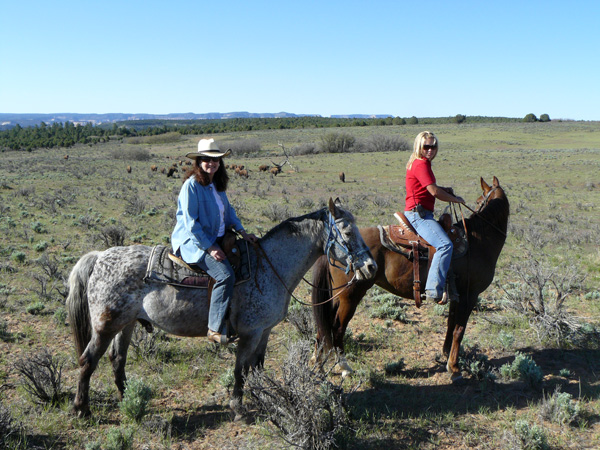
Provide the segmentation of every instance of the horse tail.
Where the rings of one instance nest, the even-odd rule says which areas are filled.
[[[87,294],[87,285],[100,251],[92,251],[80,258],[70,273],[68,282],[69,286],[69,293],[66,301],[71,331],[75,344],[78,357],[81,357],[91,338],[91,324]]]
[[[333,348],[333,334],[332,327],[335,313],[334,306],[332,301],[326,302],[332,295],[332,288],[329,273],[329,264],[326,256],[321,256],[314,265],[313,270],[313,287],[311,296],[313,305],[313,312],[317,329],[318,336],[323,339],[326,348]]]

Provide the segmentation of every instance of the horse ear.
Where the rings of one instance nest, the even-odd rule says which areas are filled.
[[[329,210],[333,217],[337,217],[338,215],[337,205],[340,203],[338,198],[337,197],[335,203],[331,197],[330,196],[329,203]]]
[[[496,176],[494,176],[493,179],[493,184],[492,184],[495,188],[499,187],[499,182]]]
[[[486,193],[490,190],[491,190],[490,186],[484,181],[482,177],[480,178],[482,190]]]

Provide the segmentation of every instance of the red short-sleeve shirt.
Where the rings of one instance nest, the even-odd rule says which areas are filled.
[[[412,210],[417,204],[421,204],[424,208],[433,211],[435,203],[435,198],[426,188],[428,185],[435,184],[436,180],[431,167],[431,161],[424,159],[415,159],[412,164],[411,168],[407,170],[406,177],[406,194],[405,211]]]

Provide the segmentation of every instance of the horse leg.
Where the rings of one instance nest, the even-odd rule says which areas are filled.
[[[256,334],[249,336],[240,336],[238,344],[234,374],[234,386],[230,403],[230,408],[235,412],[235,420],[240,420],[242,411],[242,403],[244,380],[252,364],[256,365],[261,357],[257,355],[257,350],[262,344],[266,349],[266,342],[268,339],[270,328],[267,333]],[[264,363],[264,350],[261,358]]]
[[[128,347],[129,347],[136,322],[133,323],[124,328],[114,339],[108,355],[112,365],[115,382],[119,392],[120,400],[123,399],[126,381],[125,367],[126,363]]]
[[[99,334],[95,331],[93,331],[91,339],[82,355],[79,359],[80,371],[76,395],[73,406],[73,412],[79,417],[89,417],[91,414],[89,406],[89,391],[90,379],[97,366],[100,359],[104,354],[108,348],[114,335],[103,335]]]
[[[350,298],[350,295],[340,295],[340,301],[335,320],[334,325],[332,329],[333,333],[333,347],[338,353],[338,360],[333,370],[334,373],[340,373],[342,377],[346,377],[354,372],[346,359],[344,351],[344,337],[349,323],[355,313],[358,304]]]
[[[456,321],[457,309],[458,307],[456,302],[450,302],[449,309],[449,314],[447,322],[447,331],[443,346],[443,355],[447,358],[449,357],[453,342],[454,336],[454,332],[456,325]]]
[[[469,297],[466,302],[462,303],[459,302],[456,308],[453,323],[453,328],[448,327],[448,334],[452,331],[452,341],[449,353],[448,352],[447,369],[451,374],[451,381],[454,383],[459,382],[463,378],[458,363],[459,352],[461,343],[464,337],[468,319],[473,308],[471,305],[475,305],[477,299],[477,295],[473,298]],[[449,325],[451,323],[449,318]]]

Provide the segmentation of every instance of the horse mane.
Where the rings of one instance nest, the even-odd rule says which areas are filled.
[[[292,235],[297,235],[306,233],[307,231],[311,234],[316,235],[321,229],[317,226],[324,221],[329,208],[325,207],[321,209],[298,217],[288,218],[268,231],[264,237],[260,240],[268,239],[273,235],[285,230]],[[354,222],[354,218],[350,212],[339,207],[340,214],[353,222]]]

